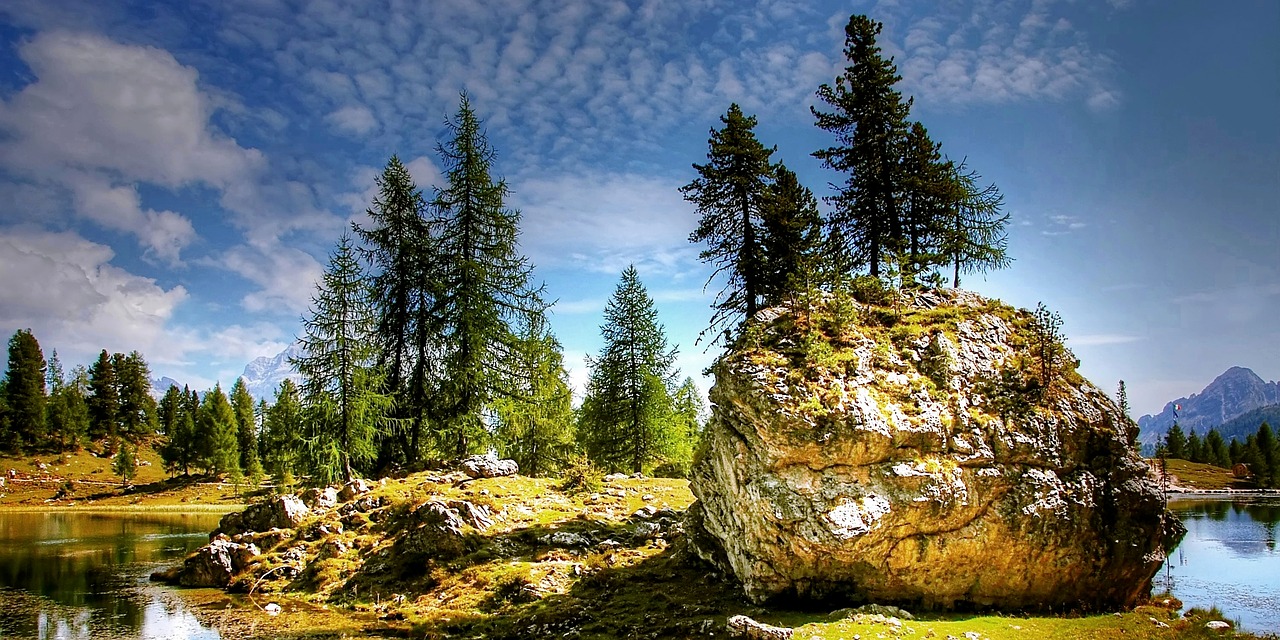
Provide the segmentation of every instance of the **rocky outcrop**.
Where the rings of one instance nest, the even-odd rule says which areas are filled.
[[[464,459],[461,463],[461,468],[469,478],[491,478],[515,475],[518,471],[518,465],[514,460],[506,459],[500,459],[493,453],[485,455],[474,455]]]
[[[220,534],[231,536],[246,532],[266,531],[274,528],[283,529],[293,529],[311,512],[302,500],[293,495],[281,495],[272,498],[265,502],[252,505],[240,512],[229,513],[220,520],[218,528],[210,537]]]
[[[1163,557],[1161,542],[1182,535],[1134,449],[1131,429],[1107,395],[1063,365],[1046,391],[1033,382],[1035,368],[1028,351],[1028,315],[964,292],[923,294],[901,306],[821,305],[800,317],[777,309],[717,363],[705,449],[694,467],[691,488],[699,500],[690,511],[691,541],[700,555],[737,575],[750,599],[840,597],[921,608],[998,607],[1021,609],[1125,606],[1145,595]]]
[[[235,575],[245,567],[260,554],[258,547],[251,543],[236,543],[224,535],[218,535],[209,544],[202,547],[185,559],[182,565],[167,571],[153,573],[150,577],[154,580],[174,583],[188,587],[207,587],[224,588],[230,585]]]

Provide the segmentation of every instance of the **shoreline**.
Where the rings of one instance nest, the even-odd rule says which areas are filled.
[[[1188,497],[1193,498],[1216,497],[1267,497],[1271,496],[1280,497],[1280,489],[1188,489],[1180,488],[1165,491],[1165,495],[1169,497]]]
[[[224,505],[157,504],[155,505],[0,505],[0,513],[68,512],[145,513],[165,512],[170,513],[192,513],[211,514],[216,513],[223,514],[243,510],[248,504]]]

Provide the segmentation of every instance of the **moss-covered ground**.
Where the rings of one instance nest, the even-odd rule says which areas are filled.
[[[663,639],[727,637],[726,619],[739,613],[768,624],[793,627],[799,639],[900,638],[1198,638],[1224,635],[1207,629],[1207,613],[1180,618],[1177,602],[1155,603],[1120,613],[1031,615],[1017,613],[921,615],[915,620],[891,620],[882,616],[836,612],[840,602],[809,609],[756,605],[745,599],[735,581],[691,557],[677,525],[655,538],[641,539],[632,535],[639,521],[653,517],[636,511],[683,512],[694,499],[683,480],[615,477],[596,492],[566,493],[558,480],[520,477],[466,481],[457,474],[416,474],[380,484],[369,497],[382,505],[348,522],[338,531],[339,508],[301,523],[295,537],[264,548],[265,560],[242,575],[232,590],[252,591],[259,606],[274,599],[328,613],[347,611],[360,632],[342,631],[353,636],[401,636],[419,638],[642,638]],[[412,516],[416,507],[430,501],[463,501],[491,508],[495,524],[481,530],[465,528],[466,550],[449,558],[435,558],[408,550],[401,539],[419,524]],[[271,625],[255,607],[220,610],[214,623],[243,637],[272,637]],[[283,549],[305,547],[308,568],[293,578],[257,578],[278,566]],[[574,549],[547,544],[546,536],[555,532],[577,533],[597,542]],[[334,635],[331,623],[313,630],[321,637]]]

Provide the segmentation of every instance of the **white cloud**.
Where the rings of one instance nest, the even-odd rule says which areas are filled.
[[[671,274],[686,270],[696,257],[697,250],[686,240],[696,224],[696,214],[680,195],[676,180],[632,174],[578,173],[523,178],[512,186],[512,204],[522,210],[523,247],[537,265],[558,266],[577,266],[601,273],[618,274],[631,263],[644,271]]]
[[[37,333],[37,338],[67,354],[69,361],[84,361],[104,348],[114,351],[140,350],[153,361],[178,362],[184,352],[182,336],[176,334],[167,326],[177,307],[189,298],[182,285],[165,289],[154,280],[132,274],[111,264],[114,253],[109,247],[89,241],[72,232],[53,233],[34,229],[20,228],[0,231],[0,296],[5,302],[0,308],[0,326],[8,331],[31,326]]]
[[[359,136],[365,135],[378,128],[379,124],[373,113],[369,108],[362,105],[344,107],[329,114],[325,119],[331,124],[341,131]]]
[[[129,185],[111,185],[101,174],[86,174],[68,175],[73,195],[74,208],[78,214],[95,222],[105,228],[132,233],[149,252],[171,264],[179,264],[179,253],[197,236],[190,220],[180,214],[170,211],[144,210],[136,187]]]
[[[316,290],[316,285],[323,273],[323,266],[310,254],[295,248],[271,244],[263,246],[245,245],[233,247],[224,253],[217,265],[239,275],[260,288],[246,296],[241,301],[243,307],[250,312],[267,312],[295,316],[306,310]]]
[[[1072,347],[1078,347],[1103,346],[1130,343],[1143,340],[1144,338],[1140,336],[1120,334],[1086,334],[1080,335],[1069,336],[1069,341]]]

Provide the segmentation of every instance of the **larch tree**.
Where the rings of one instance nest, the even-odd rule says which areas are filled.
[[[253,397],[249,392],[243,377],[239,377],[233,384],[230,399],[236,419],[237,431],[237,441],[239,453],[239,464],[245,476],[251,479],[261,478],[262,468],[258,455],[257,428]]]
[[[497,418],[494,432],[495,442],[501,455],[516,461],[522,473],[531,476],[547,475],[565,466],[574,447],[572,394],[563,362],[562,348],[542,314],[534,314],[525,322],[520,334],[520,339],[509,366],[515,377],[510,386],[519,393],[497,397],[493,405]]]
[[[713,303],[715,310],[706,333],[712,333],[715,339],[728,338],[739,325],[738,320],[749,321],[760,307],[765,288],[764,255],[760,228],[762,208],[769,186],[773,180],[773,167],[770,160],[774,150],[764,146],[755,136],[756,117],[744,115],[736,102],[721,119],[722,129],[711,128],[706,164],[693,164],[699,176],[680,189],[685,199],[696,205],[700,218],[696,229],[688,236],[692,243],[706,243],[699,257],[714,267],[711,279],[723,276],[726,282]]]
[[[8,361],[3,388],[9,428],[8,441],[0,444],[9,450],[32,449],[43,445],[46,435],[46,422],[45,407],[47,398],[46,385],[46,362],[37,340],[29,329],[20,329],[14,333],[8,344]]]
[[[520,213],[505,206],[508,189],[504,180],[494,180],[490,173],[495,155],[464,92],[456,115],[445,123],[453,137],[437,146],[444,170],[445,185],[437,189],[431,205],[433,233],[438,240],[438,297],[431,314],[438,324],[443,345],[440,420],[436,436],[440,452],[460,457],[467,454],[488,435],[485,415],[496,396],[518,394],[506,386],[513,376],[505,369],[509,355],[518,349],[519,338],[515,329],[522,316],[545,311],[540,288],[530,288],[532,268],[518,247]]]
[[[962,163],[951,166],[952,174],[949,181],[954,195],[949,207],[945,207],[939,228],[938,254],[953,267],[952,287],[960,288],[960,274],[981,273],[1006,267],[1012,262],[1007,253],[1007,227],[1010,217],[1003,209],[1003,196],[994,184],[980,185],[981,176]]]
[[[357,469],[374,458],[375,438],[389,412],[391,399],[382,392],[382,381],[375,364],[377,347],[372,337],[375,322],[370,304],[370,293],[349,235],[343,234],[318,285],[308,316],[303,318],[304,336],[300,339],[302,354],[291,361],[302,377],[302,400],[304,416],[307,467],[316,482],[348,481],[357,476]]]
[[[833,134],[838,144],[812,153],[828,168],[848,175],[834,196],[826,198],[833,209],[828,219],[832,237],[841,240],[843,246],[832,247],[840,253],[832,259],[845,264],[867,264],[871,276],[880,277],[883,258],[902,248],[896,245],[903,235],[897,199],[901,184],[899,164],[910,105],[893,86],[901,79],[891,58],[885,58],[876,42],[883,25],[862,15],[853,15],[845,28],[845,57],[849,63],[833,85],[822,84],[816,95],[833,110],[823,111],[811,106],[816,126]]]
[[[668,346],[663,326],[658,322],[656,309],[633,265],[624,271],[613,295],[606,305],[601,333],[604,344],[598,357],[588,361],[591,371],[579,419],[578,436],[588,455],[595,463],[612,470],[628,469],[638,473],[665,457],[673,441],[670,390],[674,377],[673,366],[677,350]]]
[[[431,311],[438,292],[434,263],[436,251],[426,216],[426,202],[410,174],[397,157],[393,155],[376,181],[379,193],[366,213],[369,223],[352,225],[365,247],[362,252],[371,265],[370,279],[375,320],[374,334],[378,348],[377,362],[383,372],[385,393],[393,398],[396,430],[392,437],[385,440],[381,455],[398,457],[409,466],[415,464],[422,454],[423,436],[431,416],[431,391],[438,386],[438,341]],[[390,447],[399,448],[397,454]]]

